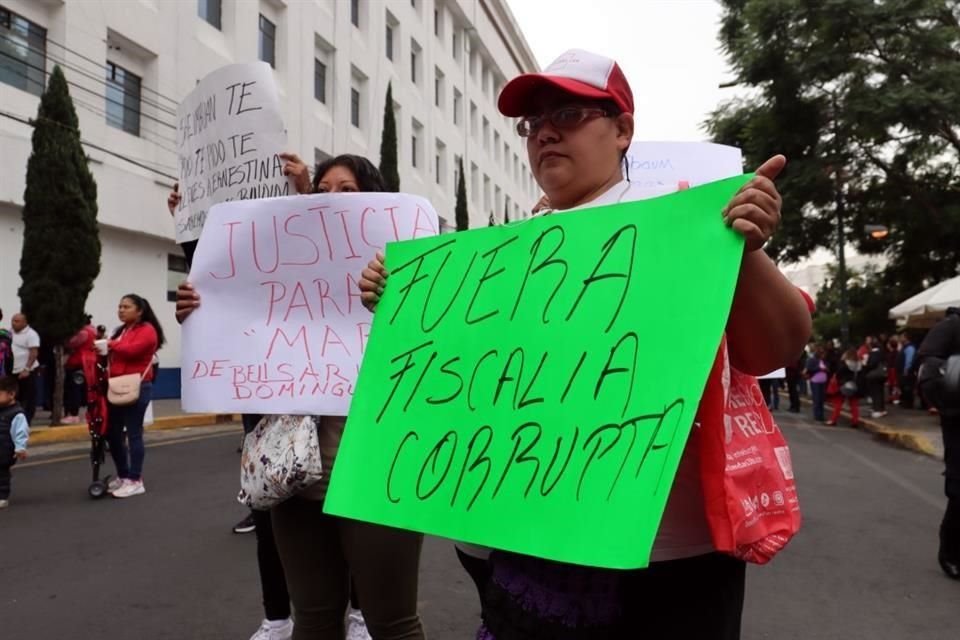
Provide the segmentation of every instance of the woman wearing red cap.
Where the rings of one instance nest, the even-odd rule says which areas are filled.
[[[484,625],[478,633],[478,640],[594,640],[634,637],[722,640],[739,638],[744,589],[745,563],[715,551],[705,515],[697,447],[686,447],[652,552],[650,568],[636,571],[618,571],[571,565],[499,551],[491,553],[492,574],[484,599]],[[499,97],[499,109],[505,116],[520,118],[516,130],[526,141],[531,169],[555,212],[625,202],[649,196],[623,178],[621,164],[632,139],[634,128],[632,92],[619,66],[610,59],[578,49],[565,53],[540,74],[525,74],[508,83]],[[773,182],[787,162],[783,156],[775,156],[762,165],[722,212],[726,223],[745,237],[746,247],[726,334],[731,365],[746,373],[760,375],[791,363],[804,346],[811,329],[810,311],[801,293],[791,285],[761,249],[779,225],[781,198]],[[373,309],[385,284],[383,264],[375,260],[364,272],[360,285],[367,307]]]

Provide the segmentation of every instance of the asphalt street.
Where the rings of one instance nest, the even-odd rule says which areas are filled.
[[[151,440],[146,466],[147,495],[131,499],[91,501],[86,495],[89,467],[83,451],[64,445],[35,452],[30,461],[16,470],[11,508],[0,513],[0,640],[196,639],[247,639],[261,619],[253,535],[231,535],[230,526],[244,514],[236,501],[238,428],[220,427],[204,431],[170,432]],[[827,428],[788,414],[778,415],[792,448],[805,519],[803,532],[769,566],[749,568],[743,639],[954,640],[960,637],[960,584],[943,577],[936,563],[937,528],[944,504],[940,462],[873,441],[869,435],[847,429]],[[431,639],[471,639],[479,617],[474,588],[458,565],[450,542],[428,538],[421,568],[421,610]]]

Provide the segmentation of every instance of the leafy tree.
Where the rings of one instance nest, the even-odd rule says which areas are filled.
[[[775,153],[785,153],[789,163],[778,184],[785,202],[783,224],[767,250],[777,259],[800,260],[818,247],[836,248],[841,227],[845,238],[864,253],[885,252],[890,262],[880,277],[881,287],[892,292],[895,301],[922,290],[926,285],[956,275],[960,259],[960,113],[960,10],[955,0],[830,0],[822,3],[803,0],[721,0],[723,11],[720,39],[741,87],[749,88],[749,97],[723,103],[710,117],[706,126],[716,141],[742,147],[749,166],[756,166]],[[863,231],[864,224],[884,224],[891,230],[886,242],[871,241]]]
[[[63,343],[85,324],[85,304],[99,271],[101,250],[97,219],[97,188],[82,147],[78,120],[63,71],[55,65],[46,89],[41,98],[32,136],[32,152],[28,160],[23,212],[24,234],[20,268],[22,283],[19,292],[22,308],[31,324],[48,344],[53,344],[56,370],[54,391],[53,419],[56,424],[62,416],[63,382]]]
[[[849,318],[851,342],[851,346],[858,344],[868,335],[876,335],[882,333],[892,334],[896,330],[895,322],[887,317],[888,309],[901,301],[889,289],[884,286],[882,274],[872,267],[868,267],[861,271],[848,272],[847,292],[850,308]],[[818,292],[816,301],[818,312],[814,319],[814,331],[816,336],[821,339],[841,338],[840,300],[839,285],[836,268],[830,267],[824,285]]]
[[[456,227],[457,231],[463,231],[469,229],[469,220],[463,162],[463,158],[459,158],[458,182],[456,195],[455,214]]]
[[[380,151],[380,163],[379,167],[388,191],[393,192],[400,192],[400,179],[398,169],[398,153],[397,130],[392,97],[392,84],[388,83],[385,101],[381,144]]]

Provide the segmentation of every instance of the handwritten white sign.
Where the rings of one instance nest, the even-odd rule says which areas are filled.
[[[278,156],[286,147],[286,136],[272,70],[266,62],[227,65],[207,75],[179,105],[177,141],[179,188],[182,198],[175,215],[176,239],[179,243],[199,239],[209,208],[215,204],[235,200],[282,196],[294,193],[289,180],[282,172],[283,162]]]
[[[188,412],[347,415],[373,316],[362,305],[358,283],[362,269],[387,242],[437,235],[439,218],[428,201],[420,197],[394,193],[339,193],[232,202],[213,206],[197,249],[189,279],[201,297],[201,306],[184,322],[182,344],[182,407]]]
[[[674,191],[697,186],[743,173],[741,150],[735,147],[703,142],[665,142],[633,141],[627,152],[626,165],[631,182],[644,188]]]

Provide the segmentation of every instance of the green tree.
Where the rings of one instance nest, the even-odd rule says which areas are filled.
[[[488,227],[496,226],[497,224],[493,212],[491,212],[488,219]]]
[[[503,220],[503,224],[508,224],[510,220],[509,219],[509,207],[507,203],[505,203],[504,216]]]
[[[469,218],[467,206],[467,198],[463,163],[463,159],[459,158],[458,179],[455,208],[455,219],[457,231],[463,231],[469,229]]]
[[[881,285],[899,299],[920,291],[926,284],[954,276],[960,263],[960,111],[960,29],[956,0],[831,0],[823,3],[804,0],[722,0],[721,44],[736,74],[736,83],[749,91],[749,97],[726,102],[712,114],[706,125],[715,141],[742,147],[749,166],[756,166],[775,153],[785,153],[789,163],[778,184],[784,198],[783,224],[767,250],[777,259],[800,260],[818,247],[836,248],[838,240],[838,217],[845,237],[863,253],[885,252],[890,262],[881,275]],[[862,228],[869,223],[886,225],[891,231],[886,244],[869,240]]]
[[[20,269],[22,283],[19,292],[23,312],[47,344],[53,344],[56,370],[54,391],[53,421],[58,423],[62,415],[63,381],[63,343],[85,324],[85,304],[99,271],[101,249],[97,219],[97,188],[82,147],[78,120],[63,71],[56,65],[41,99],[32,137],[32,152],[28,160],[23,212],[24,233]]]
[[[379,167],[388,191],[393,192],[400,192],[400,179],[398,169],[398,153],[397,130],[392,97],[392,84],[388,83],[385,101],[383,120],[383,126],[380,150],[380,163]]]
[[[889,309],[900,301],[890,290],[884,287],[882,274],[874,267],[868,267],[861,271],[848,272],[847,291],[851,311],[849,317],[851,346],[858,344],[868,335],[876,335],[882,333],[892,334],[896,330],[895,322],[889,319],[887,313]],[[817,313],[814,319],[814,333],[821,340],[841,338],[840,301],[839,285],[836,268],[830,267],[823,286],[817,293]]]

